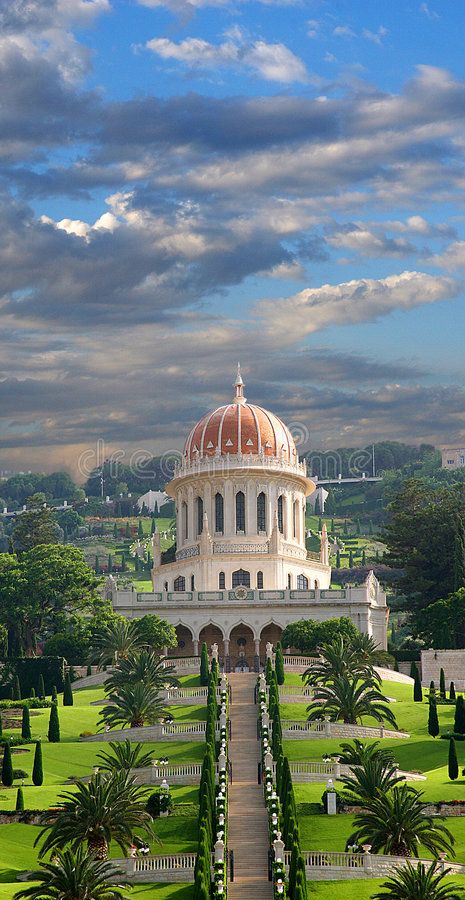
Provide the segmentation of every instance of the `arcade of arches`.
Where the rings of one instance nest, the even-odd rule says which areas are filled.
[[[218,644],[219,659],[229,670],[254,670],[257,655],[263,664],[266,654],[266,645],[269,641],[275,646],[280,639],[282,632],[282,627],[274,623],[268,624],[261,629],[259,637],[255,637],[254,633],[251,627],[243,623],[236,624],[226,636],[216,624],[210,623],[200,629],[198,637],[194,635],[193,630],[182,624],[176,625],[176,632],[178,640],[178,646],[168,652],[170,656],[178,657],[198,655],[200,651],[202,643],[206,643],[209,650],[214,643]]]

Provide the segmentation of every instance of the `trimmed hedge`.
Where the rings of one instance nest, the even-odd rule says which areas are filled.
[[[20,657],[12,658],[0,657],[0,664],[2,668],[2,677],[3,683],[0,687],[0,699],[11,699],[11,689],[16,676],[21,684],[22,695],[29,696],[33,687],[37,690],[42,675],[45,694],[50,694],[54,683],[58,686],[59,691],[63,691],[65,670],[65,661],[63,657],[41,656],[28,658]]]

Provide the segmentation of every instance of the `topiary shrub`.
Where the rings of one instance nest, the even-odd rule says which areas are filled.
[[[22,713],[22,718],[21,735],[25,740],[31,739],[30,714],[28,705],[24,705]]]
[[[21,787],[18,787],[17,791],[15,808],[16,812],[23,812],[24,810],[24,802],[23,791]]]
[[[25,779],[28,777],[28,773],[25,770],[21,769],[13,769],[13,780],[21,779]]]
[[[50,714],[48,732],[48,740],[53,743],[60,742],[60,730],[58,712],[58,708],[56,703],[52,703]]]
[[[170,812],[173,806],[173,800],[171,794],[164,790],[158,789],[151,794],[146,803],[146,809],[153,818],[158,818],[162,812]]]
[[[63,696],[63,706],[73,706],[73,695],[72,688],[69,670],[66,674],[65,678]]]
[[[32,777],[32,781],[35,786],[41,786],[43,783],[43,772],[42,749],[41,742],[37,741],[35,746],[35,750],[33,766]]]

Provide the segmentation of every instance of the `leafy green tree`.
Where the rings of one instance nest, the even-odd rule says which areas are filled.
[[[32,776],[32,781],[35,786],[41,786],[43,783],[43,772],[42,749],[41,741],[37,741],[35,747]]]
[[[458,776],[458,762],[457,757],[456,744],[454,738],[450,738],[449,742],[448,765],[448,775],[451,780],[456,780]]]
[[[41,815],[40,823],[43,827],[35,842],[35,846],[41,841],[44,835],[48,833],[40,848],[39,854],[41,858],[56,848],[61,848],[68,843],[75,852],[83,842],[87,842],[88,850],[96,859],[107,859],[110,841],[115,841],[125,854],[129,846],[133,843],[134,833],[145,833],[149,839],[152,837],[151,818],[144,808],[144,800],[147,790],[136,786],[133,778],[128,778],[126,771],[111,774],[99,773],[92,775],[87,783],[77,781],[72,792],[64,792],[59,795],[60,808],[47,810]]]
[[[69,670],[66,673],[64,681],[63,700],[63,706],[73,706],[73,694]]]
[[[133,769],[141,768],[150,766],[152,762],[152,752],[144,752],[142,743],[133,744],[127,739],[123,741],[109,742],[111,753],[103,751],[97,755],[100,769],[111,772],[125,771],[128,772]]]
[[[123,727],[127,725],[133,728],[142,726],[146,724],[154,724],[167,715],[166,705],[159,691],[151,686],[139,682],[131,685],[122,685],[107,695],[108,704],[102,708],[100,717],[99,725],[107,725],[111,727]]]
[[[454,732],[456,733],[465,734],[465,704],[463,695],[459,695],[456,700],[454,720]]]
[[[140,637],[140,647],[146,647],[159,652],[165,648],[175,648],[177,645],[177,637],[175,627],[166,620],[156,615],[148,614],[139,619],[133,620],[135,630]]]
[[[80,628],[77,622],[73,621],[72,625],[74,633],[58,632],[48,637],[44,644],[44,655],[57,656],[64,657],[68,664],[75,665],[79,665],[86,661],[89,654],[90,642],[90,638],[89,629],[85,627]]]
[[[275,667],[276,677],[278,685],[283,685],[285,680],[284,663],[284,659],[281,644],[278,642],[276,649],[275,660]]]
[[[54,743],[60,742],[60,730],[58,712],[58,707],[56,702],[52,702],[50,713],[48,731],[48,738],[49,742]]]
[[[23,812],[24,810],[24,799],[22,787],[18,787],[17,791],[15,808],[16,812]]]
[[[28,879],[38,883],[33,886],[24,888],[14,894],[14,900],[65,900],[124,900],[128,896],[124,889],[125,883],[122,877],[122,872],[113,863],[95,859],[81,846],[74,852],[69,848],[55,848],[52,861],[42,863],[42,868],[28,874]]]
[[[21,737],[26,740],[30,740],[31,736],[30,715],[29,707],[26,703],[23,708],[22,713],[22,718]]]
[[[4,750],[3,757],[1,775],[1,781],[4,786],[11,787],[13,783],[13,770],[11,748],[9,741],[6,741],[3,746]]]
[[[29,497],[27,510],[18,514],[12,534],[12,542],[15,551],[19,554],[29,550],[39,545],[56,544],[62,540],[62,531],[55,518],[53,511],[45,506],[45,494],[37,493]]]
[[[441,698],[442,699],[446,699],[446,695],[445,676],[444,670],[441,666],[440,673],[440,679],[439,694]]]
[[[464,889],[460,886],[450,882],[448,878],[448,872],[440,869],[437,862],[432,862],[428,866],[420,862],[415,865],[407,861],[406,865],[396,871],[381,886],[382,890],[372,896],[372,900],[458,900],[459,895],[463,895]]]
[[[346,617],[328,619],[324,622],[318,622],[311,619],[299,620],[286,626],[281,635],[281,645],[285,648],[292,647],[304,654],[315,654],[318,648],[324,644],[331,643],[334,639],[339,634],[351,639],[356,637],[359,633],[354,623]]]
[[[431,603],[426,609],[422,610],[421,616],[418,622],[418,632],[422,639],[438,649],[465,649],[465,589],[461,588],[448,596]]]
[[[429,701],[428,726],[428,732],[431,736],[436,737],[439,733],[439,724],[437,710],[437,705],[436,700],[434,696],[430,696]]]
[[[423,794],[402,783],[384,794],[376,794],[373,798],[365,798],[363,811],[356,814],[354,818],[355,830],[347,840],[347,845],[360,844],[370,844],[374,853],[398,856],[418,856],[419,847],[423,846],[431,853],[436,855],[440,852],[451,853],[454,841],[453,836],[447,827],[434,818],[425,814],[422,800]]]
[[[200,681],[201,685],[206,686],[209,680],[209,664],[208,651],[206,642],[203,642],[201,647],[200,668]]]

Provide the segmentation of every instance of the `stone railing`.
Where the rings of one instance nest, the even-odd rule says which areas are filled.
[[[139,857],[120,859],[116,858],[111,862],[119,867],[130,882],[155,882],[172,883],[193,882],[196,857],[196,853],[181,853],[167,855]]]
[[[156,765],[154,762],[151,766],[143,767],[131,770],[131,774],[134,778],[136,784],[160,784],[163,780],[167,780],[170,784],[177,785],[194,785],[200,783],[202,765],[189,763],[183,764],[176,764]]]
[[[107,731],[82,737],[81,740],[87,742],[108,742],[128,739],[132,741],[150,742],[167,741],[201,741],[205,739],[206,727],[206,721],[193,721],[187,722],[166,723],[125,729]],[[219,736],[219,728],[216,735]]]
[[[184,657],[172,657],[168,656],[164,661],[164,666],[174,665],[175,667],[176,674],[181,674],[186,671],[190,673],[194,671],[200,671],[200,656]]]
[[[279,693],[280,702],[305,702],[311,700],[313,697],[313,688],[299,685],[282,685],[278,687]]]
[[[194,460],[183,459],[181,463],[175,467],[173,478],[177,478],[205,473],[220,474],[227,474],[231,471],[238,468],[243,470],[252,469],[262,469],[282,472],[307,477],[306,462],[290,462],[283,457],[268,456],[263,453],[257,454],[219,454],[215,456],[204,456]]]
[[[367,849],[362,853],[353,853],[329,851],[302,851],[308,880],[337,880],[363,878],[373,878],[385,876],[406,865],[407,859],[403,857],[390,856],[371,854]],[[455,874],[465,874],[465,865],[450,863],[441,856],[440,864],[441,870],[449,870]],[[409,861],[413,864],[422,862],[428,867],[432,864],[431,860],[411,858]],[[289,871],[291,855],[290,851],[285,851],[285,862],[286,870]]]
[[[286,671],[295,671],[303,673],[307,669],[315,662],[316,657],[312,657],[296,655],[295,656],[284,654],[284,667]]]
[[[180,688],[171,687],[166,689],[162,692],[162,697],[169,705],[184,706],[206,704],[208,691],[208,687],[198,686],[200,687]],[[217,698],[220,699],[220,690],[218,687],[217,692]]]
[[[283,738],[301,739],[342,738],[362,737],[373,738],[409,738],[409,734],[401,731],[387,730],[384,726],[374,727],[344,724],[339,722],[322,721],[310,722],[304,719],[289,720],[283,719],[282,724]]]
[[[290,769],[294,783],[321,783],[326,782],[329,777],[337,781],[341,775],[347,775],[351,773],[351,767],[347,765],[337,762],[301,761],[289,761]],[[425,781],[427,777],[418,773],[409,772],[397,769],[396,774],[402,777],[407,781]],[[275,771],[273,767],[274,775]]]

